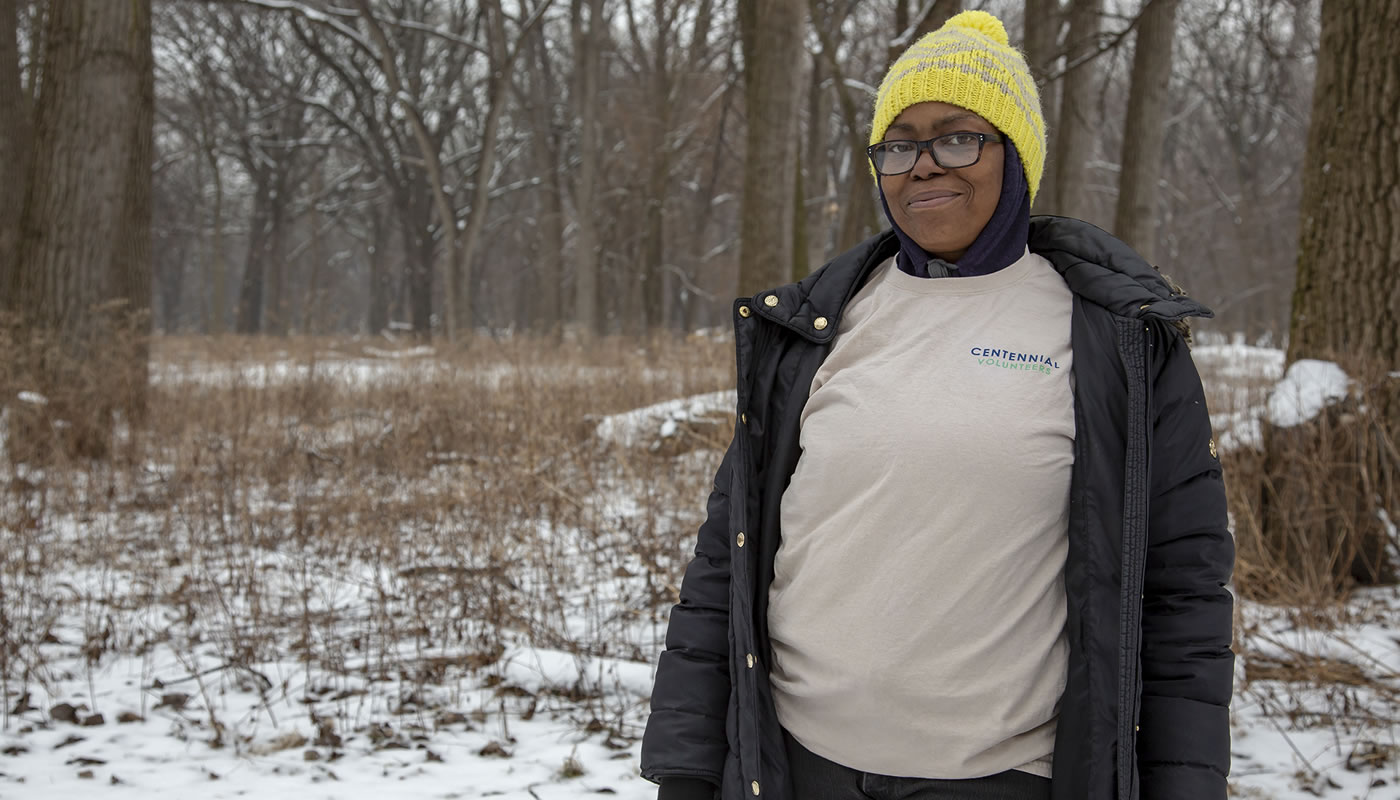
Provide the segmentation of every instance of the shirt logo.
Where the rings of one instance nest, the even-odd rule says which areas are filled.
[[[1020,371],[1030,371],[1049,375],[1060,369],[1059,364],[1047,356],[1004,349],[998,349],[983,347],[972,347],[970,353],[980,366]]]

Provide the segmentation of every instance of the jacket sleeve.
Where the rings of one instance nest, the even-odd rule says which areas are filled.
[[[698,779],[720,786],[727,751],[726,718],[730,693],[729,634],[730,552],[729,546],[730,488],[738,448],[731,444],[717,473],[707,507],[707,518],[700,528],[694,557],[685,571],[678,603],[673,607],[651,697],[651,712],[643,737],[640,765],[644,779],[663,782],[663,793]]]
[[[1141,670],[1142,689],[1137,752],[1142,800],[1225,800],[1230,757],[1229,706],[1233,685],[1232,621],[1234,600],[1226,587],[1234,564],[1234,543],[1227,526],[1225,492],[1201,382],[1181,335],[1163,325],[1156,329],[1164,351],[1154,383],[1149,535],[1142,614]]]

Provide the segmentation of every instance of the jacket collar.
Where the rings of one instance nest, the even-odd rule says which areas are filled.
[[[893,231],[886,231],[870,238],[832,260],[800,281],[754,295],[752,305],[755,312],[762,317],[783,326],[816,343],[823,344],[832,341],[839,326],[840,312],[876,267],[895,256],[901,244]]]
[[[1065,217],[1039,216],[1031,218],[1029,249],[1047,259],[1063,277],[1072,292],[1120,316],[1178,321],[1190,317],[1212,318],[1214,312],[1175,289],[1149,264],[1126,244],[1089,223]],[[884,231],[847,251],[800,281],[756,294],[752,300],[753,312],[818,344],[830,343],[838,330],[841,312],[875,268],[897,254],[900,244],[893,231]]]
[[[1029,246],[1032,251],[1044,257],[1052,263],[1074,293],[1105,308],[1115,314],[1130,318],[1155,318],[1172,322],[1192,317],[1213,318],[1214,312],[1170,284],[1157,268],[1149,264],[1128,245],[1101,229],[1088,223],[1066,217],[1040,216],[1032,219]]]

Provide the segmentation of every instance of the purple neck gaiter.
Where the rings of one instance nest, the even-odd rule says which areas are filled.
[[[949,264],[928,253],[903,231],[895,221],[881,187],[881,205],[901,244],[896,264],[902,272],[918,277],[987,275],[997,271],[1019,260],[1025,252],[1029,231],[1030,202],[1029,189],[1018,153],[1008,137],[1002,144],[1005,152],[1003,183],[997,206],[991,218],[973,243],[956,264]],[[933,261],[938,262],[931,271],[929,263]]]

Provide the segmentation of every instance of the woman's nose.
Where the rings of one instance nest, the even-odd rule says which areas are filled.
[[[939,166],[933,157],[931,145],[920,148],[917,154],[915,164],[911,171],[911,175],[916,175],[922,177],[928,177],[936,174],[940,174],[946,170]]]

